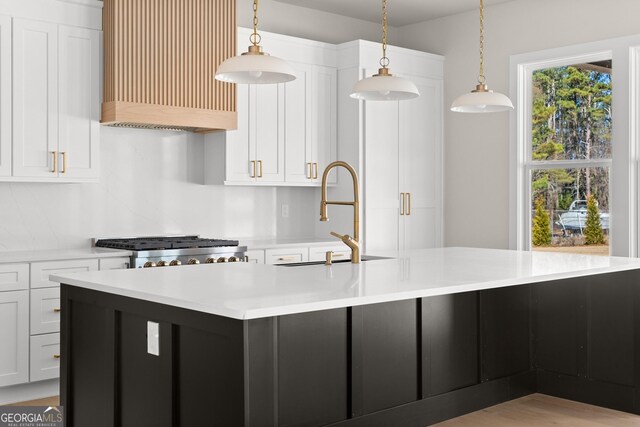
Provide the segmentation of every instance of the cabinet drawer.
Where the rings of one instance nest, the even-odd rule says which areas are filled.
[[[54,288],[44,288],[31,290],[30,314],[31,322],[31,335],[48,333],[59,332],[60,328],[60,290],[58,286]]]
[[[0,291],[27,290],[29,285],[29,264],[0,264]]]
[[[273,249],[269,249],[265,250],[265,264],[283,264],[303,262],[308,262],[309,252],[308,248],[304,247],[305,248],[295,248]]]
[[[130,265],[130,257],[119,257],[117,258],[103,258],[99,260],[99,270],[128,269]]]
[[[248,259],[247,263],[248,262],[251,263],[264,264],[265,262],[265,251],[263,250],[249,250],[245,252]]]
[[[346,259],[351,259],[351,250],[345,245],[341,245],[337,246],[313,247],[309,247],[309,261],[326,261],[326,251],[333,251],[333,259],[334,261]]]
[[[73,260],[46,262],[32,263],[30,271],[31,281],[31,288],[39,288],[59,286],[59,284],[49,280],[49,276],[53,274],[67,274],[79,272],[94,271],[98,270],[98,259],[83,259],[81,260]]]
[[[60,357],[60,333],[31,336],[30,347],[30,381],[32,382],[50,379],[59,377]]]

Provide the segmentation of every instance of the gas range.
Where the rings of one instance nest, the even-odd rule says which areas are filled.
[[[189,235],[185,236],[158,236],[127,238],[115,238],[95,239],[95,247],[127,250],[132,252],[130,268],[143,268],[217,263],[234,262],[246,262],[246,246],[239,246],[238,240],[229,240],[202,238],[196,235]]]

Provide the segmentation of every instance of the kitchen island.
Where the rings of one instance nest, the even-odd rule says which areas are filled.
[[[539,392],[640,414],[640,325],[640,259],[464,248],[445,248],[389,254],[395,258],[363,262],[291,267],[237,263],[70,274],[51,277],[62,284],[62,338],[61,399],[66,408],[68,426],[423,426],[535,392]],[[149,326],[157,323],[159,332],[147,333]]]

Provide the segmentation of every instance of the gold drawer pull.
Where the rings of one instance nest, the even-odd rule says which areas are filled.
[[[259,165],[259,169],[258,178],[262,178],[263,176],[263,167],[262,160],[258,160],[257,162]]]
[[[53,357],[55,359],[60,359],[61,357],[61,355],[59,354],[54,354]]]
[[[61,312],[61,309],[59,308],[55,308],[54,307],[53,312],[57,313]]]
[[[256,176],[256,161],[250,161],[250,171],[251,175],[250,176],[251,178],[255,178]]]
[[[308,168],[308,173],[306,177],[308,179],[312,179],[313,174],[312,173],[313,168],[312,163],[307,163],[309,170]]]
[[[53,157],[52,160],[52,168],[51,173],[56,173],[57,171],[57,159],[58,155],[57,151],[52,151],[51,153]]]
[[[62,157],[62,161],[63,165],[62,168],[61,173],[66,173],[67,171],[67,153],[65,152],[61,152]]]
[[[278,258],[279,261],[294,261],[298,260],[298,257],[296,256],[283,256]]]
[[[313,163],[314,167],[314,170],[313,179],[317,179],[318,177],[318,163]]]
[[[406,193],[407,195],[407,215],[411,215],[411,193]]]
[[[336,257],[342,257],[346,255],[343,253],[335,253],[334,251],[333,255],[334,259]]]
[[[405,215],[405,193],[400,193],[401,195],[401,210],[400,215],[403,216]]]

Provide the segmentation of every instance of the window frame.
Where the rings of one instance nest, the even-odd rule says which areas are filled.
[[[609,238],[610,254],[618,256],[637,256],[639,223],[638,212],[640,208],[637,190],[640,186],[638,174],[638,151],[640,136],[640,36],[631,36],[560,48],[515,55],[510,57],[510,94],[516,108],[511,116],[510,169],[510,190],[509,244],[511,249],[531,250],[531,172],[535,169],[556,169],[594,167],[609,167],[609,194],[612,223]],[[533,71],[537,70],[603,60],[613,60],[612,81],[612,118],[614,122],[612,133],[612,159],[533,161],[531,156],[532,86]]]

